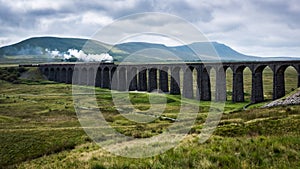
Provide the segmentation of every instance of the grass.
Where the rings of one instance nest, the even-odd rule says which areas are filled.
[[[72,86],[45,81],[41,79],[35,80],[22,80],[17,84],[0,80],[0,164],[1,168],[299,168],[300,150],[300,106],[277,107],[266,109],[258,108],[261,104],[253,105],[247,110],[242,109],[248,102],[233,104],[230,100],[226,102],[223,116],[217,128],[211,138],[201,145],[198,141],[198,134],[200,133],[210,107],[210,102],[185,100],[200,107],[195,123],[187,136],[175,147],[162,154],[153,157],[137,159],[116,156],[106,151],[93,142],[85,133],[79,123],[73,106],[72,91]],[[95,91],[98,105],[107,122],[118,131],[128,136],[139,138],[148,138],[165,132],[167,127],[175,122],[164,117],[176,119],[180,108],[180,96],[166,95],[167,106],[159,117],[148,123],[139,123],[126,119],[117,109],[111,100],[112,96],[109,90],[97,88]],[[162,99],[160,95],[132,92],[129,97],[135,109],[129,111],[145,112],[150,108],[149,101],[150,96],[154,99],[156,105]],[[90,97],[82,97],[86,99],[87,109],[90,102]],[[26,71],[35,75],[39,73],[32,69]],[[87,91],[94,88],[82,86]],[[292,74],[286,78],[293,78],[295,74]]]

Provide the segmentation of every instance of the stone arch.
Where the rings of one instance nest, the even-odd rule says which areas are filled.
[[[289,93],[293,91],[297,88],[298,88],[298,81],[295,79],[298,79],[299,75],[298,77],[298,72],[296,68],[295,67],[295,66],[290,65],[292,66],[288,66],[285,71],[284,78],[285,76],[285,89],[286,93]]]
[[[153,92],[151,91],[156,90],[158,89],[157,84],[157,72],[158,72],[156,67],[149,67],[148,70],[148,86],[147,91],[149,92]]]
[[[247,65],[243,71],[243,77],[244,95],[245,101],[249,101],[251,100],[252,86],[252,72],[249,66],[248,67]]]
[[[159,89],[163,92],[169,92],[169,67],[166,66],[162,67],[159,71]]]
[[[79,81],[80,85],[87,85],[87,79],[88,81],[87,74],[87,69],[88,68],[84,67],[82,68],[81,68],[80,72]]]
[[[252,87],[251,102],[254,103],[260,102],[264,101],[264,92],[263,73],[264,69],[268,66],[266,65],[259,65],[254,68],[251,69],[252,73]]]
[[[103,68],[99,67],[97,69],[95,82],[95,86],[98,87],[102,87],[102,80],[103,82],[102,77],[102,69]]]
[[[218,65],[216,66],[218,67],[214,67],[216,75],[215,83],[215,100],[218,101],[226,101],[227,97],[226,92],[226,73],[225,73],[228,66]]]
[[[189,66],[184,69],[183,70],[183,80],[182,93],[183,97],[192,99],[193,97],[194,99],[193,84],[193,72],[192,74],[194,67],[190,66]]]
[[[60,82],[65,83],[66,83],[67,77],[67,71],[65,67],[64,67],[61,69]]]
[[[198,99],[204,101],[211,101],[211,85],[210,74],[210,70],[213,68],[210,66],[204,66],[206,65],[199,67],[196,68],[197,72],[197,85],[198,91],[197,93],[199,94]]]
[[[228,67],[225,72],[226,74],[226,89],[227,99],[232,101],[233,99],[232,100],[233,86],[233,69],[232,67]]]
[[[72,83],[73,71],[73,70],[70,66],[67,70],[67,75],[66,82],[67,84],[71,84]]]
[[[179,67],[175,67],[171,69],[171,79],[170,90],[170,94],[175,94],[173,95],[181,94],[180,85],[180,74],[181,68]]]
[[[245,101],[244,90],[244,71],[246,67],[245,65],[241,65],[239,66],[234,68],[233,70],[233,74],[232,95],[232,102],[243,102]]]
[[[274,92],[273,94],[274,82],[273,84],[274,78],[274,73],[272,69],[271,65],[267,65],[264,69],[262,73],[263,81],[263,88],[264,100],[272,100],[273,98]]]
[[[293,64],[292,67],[294,67],[294,68],[297,72],[298,76],[297,80],[298,78],[297,83],[297,88],[299,88],[300,86],[300,64]]]
[[[95,68],[91,67],[88,69],[87,76],[87,85],[91,86],[95,86],[95,74],[94,69]]]
[[[211,96],[211,100],[215,100],[216,98],[215,99],[216,93],[216,76],[217,72],[216,68],[215,68],[211,66],[212,67],[208,67],[210,68],[205,70],[209,71],[207,72],[209,77],[210,85]]]
[[[135,67],[131,67],[133,68],[128,67],[127,70],[127,86],[129,87],[129,91],[134,91],[138,90],[138,69]]]
[[[274,71],[273,72],[273,100],[277,99],[284,96],[285,94],[285,88],[284,77],[284,73],[286,69],[289,66],[287,65],[282,65]]]
[[[55,70],[55,76],[54,81],[59,82],[60,82],[60,69],[58,66]]]
[[[102,84],[103,88],[110,88],[110,71],[108,67],[104,67],[103,72],[103,83]]]
[[[278,65],[280,66],[275,65],[272,70],[273,70],[273,100],[275,100],[284,96],[285,96],[285,72],[288,66],[290,65]]]
[[[195,94],[195,98],[198,100],[200,100],[200,96],[201,84],[201,77],[200,72],[202,68],[202,65],[194,65],[193,74],[194,79],[193,80]]]
[[[119,78],[116,79],[116,81],[118,86],[118,90],[122,91],[126,91],[127,89],[127,72],[125,67],[120,67],[118,70],[118,76],[114,76]]]
[[[116,67],[111,67],[110,71],[110,75],[109,79],[110,77],[109,82],[109,89],[117,90],[118,84],[119,83],[113,84],[112,83],[114,77],[118,77],[118,72]]]
[[[138,90],[141,91],[147,91],[147,68],[145,67],[141,67],[140,69],[139,67],[138,74]]]
[[[50,81],[54,81],[55,79],[55,70],[52,66],[52,68],[50,68],[49,75],[49,79]]]
[[[80,80],[79,82],[80,76],[80,72],[78,67],[74,68],[72,79],[72,84],[79,84]]]
[[[49,68],[47,67],[43,69],[43,74],[45,75],[48,80],[49,78]]]
[[[193,77],[193,86],[194,98],[198,100],[199,100],[199,92],[198,88],[197,84],[198,86],[197,81],[197,66],[193,65],[192,73]]]

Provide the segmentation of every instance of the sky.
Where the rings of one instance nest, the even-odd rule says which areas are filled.
[[[90,38],[100,29],[108,25],[113,23],[121,17],[137,13],[150,12],[155,12],[174,15],[185,20],[197,28],[207,38],[211,41],[216,41],[227,45],[244,54],[259,56],[295,56],[300,57],[300,0],[294,0],[205,0],[132,0],[85,0],[87,1],[76,0],[0,0],[0,46],[3,46],[15,43],[30,37],[47,36]],[[156,25],[162,27],[169,21],[162,17],[155,17]],[[153,41],[157,44],[157,39],[149,37],[141,36],[137,40]],[[164,39],[160,42],[168,45],[175,45],[167,39]],[[149,23],[140,23],[150,27]],[[175,22],[174,28],[178,28]]]

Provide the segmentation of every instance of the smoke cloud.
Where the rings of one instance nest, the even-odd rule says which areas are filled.
[[[45,50],[48,55],[54,58],[61,58],[66,61],[72,58],[77,58],[78,61],[89,62],[113,62],[113,57],[107,53],[95,54],[86,54],[84,51],[75,49],[70,49],[66,52],[61,52],[57,50],[49,51],[51,50],[47,49]]]

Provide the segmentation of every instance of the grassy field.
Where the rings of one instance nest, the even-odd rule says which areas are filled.
[[[196,121],[186,138],[177,146],[160,155],[147,158],[136,159],[116,156],[102,149],[87,136],[79,124],[73,105],[72,92],[72,85],[60,84],[47,81],[43,81],[41,77],[37,76],[32,80],[19,80],[17,84],[12,83],[2,80],[0,82],[0,167],[5,168],[135,168],[300,168],[300,106],[279,107],[267,109],[253,108],[260,105],[254,105],[248,110],[242,110],[248,102],[233,104],[229,101],[225,103],[225,112],[216,130],[211,138],[203,144],[199,144],[197,135],[201,132],[211,102],[198,102],[200,109]],[[165,132],[167,127],[174,121],[163,118],[159,118],[149,123],[137,123],[129,120],[120,115],[111,100],[111,94],[109,90],[96,88],[97,102],[107,122],[117,130],[123,134],[137,138],[147,138]],[[180,107],[179,96],[167,95],[167,105],[161,117],[176,118]],[[132,92],[130,97],[134,107],[142,111],[149,109],[149,94]],[[37,74],[36,70],[30,69],[28,74]],[[287,78],[295,78],[292,70]],[[268,82],[272,79],[263,79]],[[88,90],[91,87],[82,87]],[[249,90],[245,86],[245,91]]]

